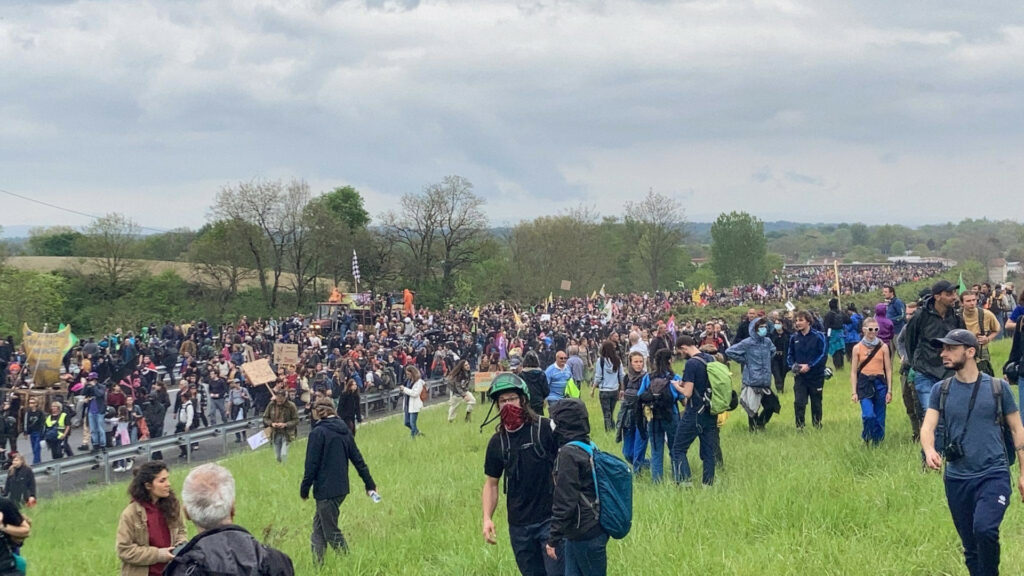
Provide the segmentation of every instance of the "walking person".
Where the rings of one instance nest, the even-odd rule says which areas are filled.
[[[794,411],[797,430],[802,431],[805,426],[806,407],[809,399],[811,406],[812,425],[819,430],[822,426],[822,401],[826,362],[828,357],[828,345],[824,334],[812,328],[813,317],[809,312],[801,310],[796,313],[794,322],[796,330],[791,336],[787,354],[787,362],[794,374]]]
[[[413,438],[422,435],[417,426],[418,414],[423,406],[422,394],[425,384],[421,377],[421,371],[414,365],[411,364],[405,367],[405,380],[399,390],[405,395],[404,412],[404,424],[410,431]]]
[[[545,401],[550,391],[550,387],[547,375],[541,368],[540,359],[536,351],[531,350],[525,353],[523,360],[521,371],[519,375],[529,390],[530,409],[540,417],[544,414]]]
[[[116,551],[121,563],[121,576],[147,576],[163,573],[164,566],[173,559],[173,549],[188,540],[179,502],[171,486],[167,465],[161,461],[149,461],[137,468],[128,489],[131,501],[121,514],[116,535]]]
[[[759,318],[750,323],[748,338],[735,343],[726,350],[725,356],[738,362],[742,367],[742,390],[740,396],[740,402],[748,416],[748,425],[751,432],[763,430],[774,414],[779,412],[781,407],[778,398],[771,390],[772,374],[772,363],[776,353],[775,347],[768,335],[768,319]]]
[[[274,399],[263,414],[263,425],[271,430],[270,440],[274,447],[275,457],[279,463],[285,463],[287,458],[289,444],[296,438],[299,419],[298,411],[296,405],[287,398],[287,391],[280,390],[275,393]]]
[[[639,390],[647,384],[649,377],[646,367],[646,358],[641,351],[629,352],[627,373],[625,379],[622,401],[618,416],[616,440],[623,443],[622,451],[625,461],[632,467],[634,474],[638,474],[649,467],[650,463],[647,458],[648,434],[647,420],[644,409],[639,400]]]
[[[600,355],[595,367],[594,386],[591,390],[591,397],[595,391],[599,392],[599,398],[606,432],[611,432],[616,429],[614,416],[616,403],[620,400],[623,395],[624,372],[621,364],[621,360],[614,342],[608,340],[602,343],[599,353]]]
[[[476,403],[472,390],[472,377],[469,360],[461,359],[456,362],[454,367],[445,378],[450,394],[448,416],[448,422],[453,423],[458,406],[463,402],[466,402],[465,422],[471,422],[471,415]]]
[[[873,317],[863,321],[863,339],[853,347],[850,377],[852,393],[851,400],[860,404],[863,427],[861,437],[865,444],[877,445],[884,439],[885,431],[887,405],[892,401],[892,360],[890,356],[890,348],[878,337],[879,325]]]
[[[192,402],[191,396],[187,390],[179,391],[179,399],[180,403],[176,413],[176,424],[175,433],[189,432],[193,427],[195,419],[195,409]],[[180,451],[179,458],[186,458],[188,455],[188,443],[180,445]]]
[[[22,426],[23,432],[29,439],[32,452],[32,466],[41,463],[41,443],[45,427],[46,416],[43,411],[39,406],[39,400],[35,397],[30,397],[27,404],[27,408],[24,414]]]
[[[565,576],[605,576],[607,572],[607,544],[609,536],[599,523],[599,507],[591,504],[598,501],[597,487],[594,480],[593,461],[586,451],[576,446],[567,446],[569,442],[578,441],[590,445],[590,427],[586,406],[581,400],[569,398],[559,402],[552,410],[552,419],[555,424],[556,437],[561,445],[556,456],[554,475],[554,487],[550,536],[545,549],[550,558],[557,559],[557,547],[564,542]],[[663,354],[671,355],[671,350],[663,348],[654,354],[656,359]]]
[[[558,449],[551,420],[535,413],[530,407],[530,392],[526,384],[514,374],[504,374],[496,377],[488,393],[489,398],[498,409],[500,421],[487,445],[484,464],[485,479],[481,497],[483,516],[482,531],[485,542],[492,545],[497,544],[497,534],[493,518],[499,499],[499,479],[503,479],[510,542],[518,569],[523,576],[563,576],[565,569],[561,552],[556,545],[556,557],[551,557],[544,552],[549,540],[552,517],[553,469]]]
[[[36,503],[36,483],[32,469],[25,464],[24,456],[20,453],[14,453],[11,457],[11,464],[8,470],[3,491],[3,496],[11,500],[19,508],[24,505],[30,508],[34,507]]]
[[[790,338],[792,334],[787,328],[782,319],[778,317],[777,313],[773,313],[772,324],[769,336],[776,350],[772,360],[772,372],[775,384],[776,391],[780,394],[785,393],[785,381],[790,371],[790,367],[786,362]]]
[[[228,395],[228,404],[231,410],[231,421],[238,421],[244,420],[247,411],[252,402],[252,399],[247,389],[241,386],[241,383],[235,379],[231,379]],[[244,429],[235,433],[235,442],[240,443],[246,441],[247,437],[247,433]]]
[[[1009,385],[982,372],[977,368],[976,358],[979,342],[974,334],[964,329],[955,329],[925,345],[941,346],[942,365],[953,372],[952,376],[935,384],[929,395],[929,404],[921,430],[921,442],[927,466],[937,471],[945,465],[943,478],[947,502],[954,524],[962,542],[965,563],[971,576],[993,576],[999,573],[1000,552],[999,529],[1012,494],[1008,450],[1015,451],[1017,460],[1024,460],[1024,428]],[[1024,473],[1019,474],[1016,486],[1024,499]],[[1013,445],[1007,446],[1003,427],[1010,429]],[[940,426],[944,433],[937,436],[936,431]]]
[[[355,379],[349,378],[346,382],[345,387],[338,400],[338,415],[345,423],[354,437],[356,434],[356,424],[362,422],[362,418],[359,387]]]
[[[925,413],[930,405],[930,397],[931,391],[936,383],[953,375],[953,371],[946,368],[938,349],[931,345],[933,339],[944,337],[951,330],[966,327],[962,315],[955,310],[954,305],[957,299],[955,286],[947,280],[938,280],[932,287],[930,293],[919,304],[915,313],[906,326],[906,346],[910,364],[914,372],[914,384],[921,408],[921,413]]]
[[[300,487],[300,498],[307,501],[311,488],[316,504],[311,537],[311,547],[315,564],[322,566],[327,545],[337,551],[348,552],[348,546],[344,536],[338,525],[340,506],[349,493],[348,465],[350,461],[363,481],[366,492],[372,497],[376,497],[376,485],[348,427],[338,418],[332,401],[328,398],[319,398],[312,408],[315,422],[308,439],[303,477]]]
[[[229,421],[226,405],[227,398],[229,393],[229,387],[225,379],[218,374],[213,376],[209,386],[209,393],[211,408],[209,419],[210,424],[216,424],[216,415],[220,415],[220,423],[223,424]]]

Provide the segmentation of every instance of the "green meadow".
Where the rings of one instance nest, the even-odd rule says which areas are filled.
[[[889,407],[886,441],[877,448],[865,447],[860,439],[860,408],[849,400],[848,370],[826,383],[823,430],[794,431],[791,382],[782,398],[783,410],[762,434],[750,435],[741,410],[733,413],[721,432],[725,463],[713,488],[652,485],[647,475],[636,479],[633,530],[624,540],[609,542],[609,574],[842,575],[907,575],[966,574],[957,538],[945,504],[940,473],[923,472],[899,393]],[[362,492],[357,474],[350,472],[354,491],[341,507],[341,525],[352,550],[347,556],[328,555],[323,574],[380,575],[517,575],[509,544],[502,498],[497,519],[500,539],[497,547],[485,544],[481,535],[481,494],[484,449],[493,429],[477,430],[487,406],[475,414],[473,424],[447,424],[445,410],[432,407],[420,415],[422,438],[411,440],[399,417],[368,425],[358,430],[357,441],[378,484],[384,502],[375,505]],[[30,514],[34,531],[23,550],[33,574],[116,574],[120,565],[113,547],[118,517],[127,500],[124,483],[43,500]],[[235,475],[237,486],[237,523],[292,557],[298,574],[315,574],[308,543],[314,503],[299,500],[305,441],[293,443],[288,464],[278,465],[269,446],[222,461]],[[1024,572],[1024,506],[1017,497],[1002,526],[1004,574]],[[596,400],[587,398],[595,440],[601,448],[622,454],[612,435],[604,433]],[[171,462],[174,486],[179,490],[187,467]],[[995,366],[1003,365],[1009,341],[994,345]],[[689,451],[695,478],[700,476],[696,444]]]

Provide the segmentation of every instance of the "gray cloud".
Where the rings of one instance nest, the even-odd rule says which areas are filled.
[[[166,2],[121,0],[109,2],[31,2],[4,8],[0,33],[0,187],[52,200],[112,205],[152,224],[198,226],[217,186],[254,177],[304,177],[324,188],[350,183],[366,191],[372,211],[387,210],[398,197],[454,172],[473,180],[497,223],[556,211],[581,202],[616,215],[625,201],[654,189],[681,195],[691,218],[712,217],[719,211],[736,209],[803,220],[858,219],[875,223],[918,208],[923,193],[937,198],[921,222],[960,218],[957,198],[966,188],[988,197],[1010,196],[1024,176],[1020,135],[1024,127],[1024,14],[1015,4],[993,9],[880,2],[847,3],[780,0],[757,2],[487,2],[372,0],[361,2]],[[22,205],[0,212],[0,224],[44,223],[64,218],[45,209]],[[873,198],[891,208],[885,214],[871,208]],[[851,193],[868,202],[836,202]],[[148,209],[166,207],[159,222]]]

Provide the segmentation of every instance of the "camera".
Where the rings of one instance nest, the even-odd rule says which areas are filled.
[[[943,452],[943,456],[947,462],[954,462],[962,458],[964,455],[963,447],[959,441],[952,441],[947,444]]]

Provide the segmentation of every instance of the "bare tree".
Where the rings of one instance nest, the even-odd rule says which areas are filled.
[[[673,256],[678,252],[686,237],[684,212],[679,202],[674,198],[656,193],[650,188],[647,195],[639,202],[627,202],[625,206],[625,224],[640,260],[648,276],[650,289],[654,291],[660,288],[661,272],[673,263]]]
[[[293,274],[291,285],[296,294],[297,306],[301,307],[304,303],[307,288],[316,278],[319,272],[319,258],[320,250],[310,226],[310,221],[308,208],[311,197],[308,184],[301,180],[293,180],[287,185],[283,199],[283,218],[284,226],[282,233],[286,235],[285,254],[287,267]]]
[[[454,289],[453,275],[475,261],[478,257],[480,243],[486,235],[487,219],[481,210],[484,200],[473,193],[472,184],[461,176],[453,175],[445,178],[441,183],[429,186],[426,192],[427,200],[430,204],[438,206],[439,218],[438,234],[440,243],[442,300],[447,301],[452,296]]]
[[[105,280],[108,290],[113,294],[121,284],[137,271],[138,263],[133,259],[136,255],[136,251],[140,229],[136,223],[125,215],[117,213],[110,213],[96,220],[85,229],[83,241],[85,252],[90,258],[89,262]]]
[[[415,290],[419,290],[430,275],[434,261],[434,243],[440,223],[441,215],[441,207],[438,203],[429,201],[428,195],[405,194],[401,200],[401,209],[399,213],[391,211],[383,215],[384,226],[388,235],[395,239],[395,243],[408,251],[408,257],[405,268]]]
[[[241,284],[248,279],[256,277],[251,253],[247,250],[246,233],[243,228],[254,226],[248,222],[235,221],[217,221],[203,230],[198,238],[189,246],[188,259],[193,265],[193,277],[200,286],[211,286],[216,289],[222,314],[227,303],[236,296]],[[256,229],[255,234],[261,233]]]
[[[265,301],[271,310],[276,306],[285,259],[285,253],[292,238],[290,226],[294,223],[289,216],[287,191],[282,181],[252,181],[224,187],[217,194],[211,213],[215,220],[238,220],[255,225],[243,228],[244,240],[248,250],[252,256]]]

